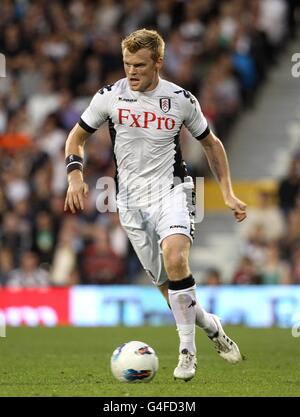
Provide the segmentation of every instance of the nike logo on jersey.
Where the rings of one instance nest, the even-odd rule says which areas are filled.
[[[124,125],[128,125],[129,127],[144,128],[155,128],[159,130],[165,129],[170,130],[174,129],[175,125],[175,120],[169,117],[165,117],[157,116],[154,112],[146,111],[140,114],[134,114],[130,109],[122,108],[118,108],[118,118],[119,124]]]

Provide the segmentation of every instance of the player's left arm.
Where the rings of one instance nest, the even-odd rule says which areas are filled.
[[[237,221],[240,222],[244,220],[247,216],[246,211],[246,204],[235,196],[232,185],[230,170],[227,155],[223,145],[221,141],[211,132],[204,138],[200,141],[202,145],[207,158],[211,169],[215,176],[220,186],[224,201],[227,206],[232,210]]]

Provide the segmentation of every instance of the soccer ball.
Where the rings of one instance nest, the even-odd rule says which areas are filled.
[[[159,367],[158,359],[154,350],[146,343],[139,341],[130,341],[119,346],[113,353],[111,359],[111,370],[113,374],[119,381],[131,383],[142,382],[150,382],[154,377]]]

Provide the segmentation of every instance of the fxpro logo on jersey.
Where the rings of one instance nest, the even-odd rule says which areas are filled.
[[[140,114],[133,113],[130,109],[122,108],[118,108],[118,118],[119,124],[124,125],[128,125],[129,127],[142,128],[154,128],[158,130],[166,129],[167,130],[173,130],[175,126],[175,122],[174,118],[157,116],[154,112],[146,111]]]

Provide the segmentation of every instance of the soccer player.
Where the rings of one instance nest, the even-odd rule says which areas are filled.
[[[187,172],[181,153],[178,139],[180,130],[183,124],[202,145],[211,168],[218,180],[225,203],[232,211],[238,223],[246,218],[246,205],[236,197],[233,191],[227,157],[222,143],[211,131],[196,98],[179,86],[160,78],[159,72],[163,64],[164,50],[164,41],[156,31],[143,29],[134,32],[122,41],[123,60],[126,77],[99,90],[70,133],[66,142],[66,163],[69,183],[65,203],[65,210],[70,209],[72,213],[84,209],[84,198],[89,191],[83,177],[84,145],[87,137],[98,129],[107,119],[117,167],[117,202],[120,220],[144,268],[167,300],[175,319],[180,340],[178,365],[174,371],[174,378],[187,381],[194,377],[197,365],[195,339],[195,324],[204,330],[215,346],[220,356],[231,363],[240,362],[241,356],[238,347],[225,333],[218,317],[205,311],[197,301],[195,282],[189,267],[189,252],[193,237],[193,215],[186,192],[191,185],[188,181],[177,184],[174,178],[187,179]]]

